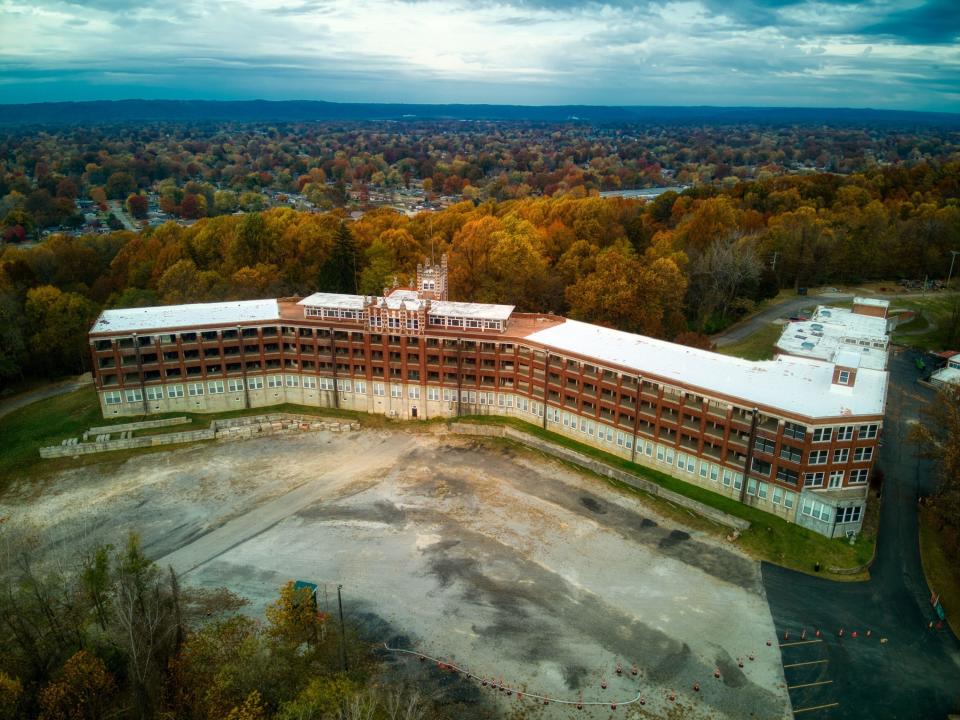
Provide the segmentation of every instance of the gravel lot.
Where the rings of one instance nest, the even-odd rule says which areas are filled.
[[[404,639],[415,649],[459,662],[477,673],[553,697],[625,701],[642,691],[647,705],[616,710],[619,716],[706,718],[790,718],[783,675],[772,622],[757,564],[725,545],[662,518],[633,498],[540,455],[500,443],[397,432],[367,430],[345,434],[319,433],[207,445],[136,458],[102,473],[95,467],[66,472],[41,492],[3,498],[0,515],[39,526],[47,552],[100,540],[119,541],[127,529],[136,529],[151,556],[185,574],[186,584],[228,587],[251,600],[251,611],[258,614],[288,579],[313,580],[328,589],[327,604],[334,600],[336,583],[343,583],[346,611],[376,640]],[[478,718],[519,701],[478,692]],[[614,675],[616,662],[639,665],[640,679]],[[524,716],[567,717],[571,712],[555,704]],[[608,717],[615,714],[608,708],[576,716]]]

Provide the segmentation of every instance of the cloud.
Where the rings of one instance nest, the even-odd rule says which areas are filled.
[[[133,5],[112,0],[0,0],[0,65],[5,66],[0,101],[142,97],[308,99],[399,102],[576,103],[609,104],[836,105],[960,110],[955,88],[960,84],[960,50],[945,39],[955,34],[957,14],[950,0],[917,5],[915,0],[662,0],[655,2],[575,2],[571,0],[243,0],[199,2],[143,0]]]

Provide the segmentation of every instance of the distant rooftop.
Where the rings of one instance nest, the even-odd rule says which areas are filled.
[[[315,293],[299,301],[298,305],[321,308],[361,310],[370,303],[393,310],[403,307],[410,310],[419,310],[424,303],[429,302],[428,315],[490,320],[508,320],[515,307],[511,305],[442,301],[434,301],[421,300],[416,291],[400,289],[392,291],[387,297],[371,297],[356,295],[329,293]]]
[[[889,300],[883,299],[859,297],[855,297],[853,300],[853,305],[861,305],[885,308],[889,308],[890,302]]]

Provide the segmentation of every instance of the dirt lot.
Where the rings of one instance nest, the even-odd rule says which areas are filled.
[[[251,600],[257,614],[287,579],[310,579],[333,591],[342,582],[346,609],[377,640],[405,638],[414,649],[457,661],[480,674],[558,698],[624,700],[644,692],[643,716],[699,718],[783,718],[791,716],[781,666],[773,626],[756,563],[707,537],[684,530],[654,514],[638,500],[536,454],[500,443],[369,430],[344,434],[321,433],[203,446],[140,457],[101,474],[91,467],[65,473],[43,491],[5,497],[0,514],[39,525],[47,550],[102,539],[118,541],[128,528],[138,531],[150,556],[184,573],[186,584],[228,587]],[[639,665],[640,679],[613,674],[616,662]],[[567,717],[555,704],[536,713],[540,717]],[[611,716],[609,708],[593,716]]]

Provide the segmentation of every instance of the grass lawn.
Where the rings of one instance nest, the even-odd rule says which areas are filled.
[[[493,416],[476,416],[460,419],[469,422],[507,425],[600,460],[610,465],[653,481],[663,487],[750,522],[752,527],[742,533],[736,544],[756,558],[812,574],[814,563],[819,561],[822,567],[833,566],[843,568],[856,566],[868,562],[873,555],[875,536],[861,533],[852,547],[845,539],[830,539],[728,497],[685,482],[666,474],[555,433],[518,419]],[[696,525],[719,536],[726,536],[731,529],[701,520]],[[689,524],[689,512],[660,498],[654,498],[674,509],[669,514]],[[610,483],[629,492],[641,495],[646,499],[651,496],[622,483]],[[856,580],[866,578],[864,574],[847,576],[830,576],[837,579]]]
[[[168,428],[160,428],[135,434],[154,434],[206,428],[215,419],[283,412],[362,420],[368,426],[389,423],[388,419],[356,412],[324,408],[309,408],[297,405],[282,405],[212,414],[171,413],[146,416],[103,418],[94,388],[89,387],[36,402],[19,409],[0,419],[0,437],[3,443],[0,455],[0,493],[14,479],[32,478],[50,474],[63,469],[95,464],[105,461],[116,462],[144,452],[165,450],[170,448],[123,450],[71,458],[58,458],[43,460],[39,457],[39,447],[59,444],[62,440],[79,436],[90,427],[128,423],[140,420],[184,416],[192,418],[193,422]]]
[[[956,293],[936,292],[920,298],[896,299],[892,301],[891,308],[912,310],[918,313],[918,318],[897,328],[893,334],[892,341],[897,344],[934,351],[938,351],[958,348],[950,347],[949,326],[954,304],[959,301]]]
[[[919,519],[920,552],[924,571],[928,584],[933,591],[941,595],[941,604],[945,611],[947,619],[954,634],[960,637],[960,566],[947,555],[937,526],[935,514],[927,507],[921,505]]]
[[[777,323],[770,323],[763,326],[758,330],[737,343],[718,348],[717,352],[730,356],[740,357],[750,360],[765,360],[772,359],[775,351],[775,344],[784,330],[784,325]]]

